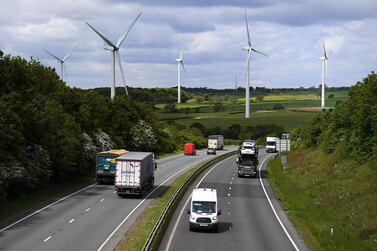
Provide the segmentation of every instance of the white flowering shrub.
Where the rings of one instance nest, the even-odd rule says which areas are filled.
[[[157,140],[152,128],[148,123],[143,120],[139,120],[137,124],[131,128],[130,133],[132,137],[132,144],[136,149],[145,151],[153,149],[154,146],[157,142]]]

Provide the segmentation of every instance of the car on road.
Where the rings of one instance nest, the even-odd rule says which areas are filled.
[[[208,148],[207,151],[207,155],[211,154],[216,155],[216,149],[214,148]]]
[[[211,230],[214,232],[218,232],[218,216],[221,215],[221,210],[218,210],[217,193],[216,189],[206,188],[197,188],[192,191],[190,209],[186,211],[189,215],[189,227],[190,231],[197,229],[206,229]]]

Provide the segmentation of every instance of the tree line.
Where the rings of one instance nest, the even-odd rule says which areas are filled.
[[[377,75],[373,72],[350,88],[348,93],[349,99],[345,101],[337,103],[334,109],[327,110],[323,112],[316,117],[309,123],[298,131],[296,141],[300,146],[307,147],[313,147],[318,146],[322,148],[325,152],[330,153],[334,152],[343,158],[353,158],[360,161],[377,160],[377,101],[376,97],[377,89]]]
[[[68,177],[84,175],[93,175],[95,166],[95,157],[97,152],[114,148],[124,148],[129,150],[153,151],[157,153],[167,153],[180,149],[185,141],[194,141],[199,147],[205,145],[205,139],[173,124],[159,121],[158,114],[154,112],[152,106],[123,95],[117,95],[112,102],[109,97],[94,90],[84,90],[77,88],[71,88],[63,82],[52,68],[44,66],[38,61],[34,59],[27,60],[18,56],[6,55],[0,51],[0,184],[0,203],[10,198],[38,188],[50,182],[61,182]]]

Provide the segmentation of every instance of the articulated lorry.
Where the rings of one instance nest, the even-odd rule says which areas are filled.
[[[124,149],[115,149],[113,150],[105,151],[97,153],[96,160],[96,178],[97,184],[108,183],[114,184],[116,167],[116,158],[128,152]]]
[[[266,140],[266,152],[277,152],[277,146],[279,139],[276,137],[267,137]]]
[[[223,150],[224,146],[224,139],[223,135],[209,135],[208,138],[208,149]]]
[[[127,152],[129,153],[119,156],[116,160],[115,190],[120,198],[127,195],[137,195],[141,196],[148,190],[153,188],[154,182],[154,172],[157,167],[154,158],[154,154],[151,152]]]
[[[238,166],[237,168],[238,176],[238,177],[251,176],[257,177],[258,171],[257,169],[258,165],[258,149],[255,144],[251,144],[250,142],[245,141],[241,146],[239,152],[236,162]]]

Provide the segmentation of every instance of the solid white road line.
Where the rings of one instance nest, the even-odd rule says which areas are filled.
[[[85,190],[95,185],[96,183],[93,184],[88,186],[71,194],[64,197],[42,208],[30,214],[15,222],[7,226],[0,230],[0,233],[23,221],[40,212],[62,201],[68,198]]]
[[[43,241],[46,242],[53,236],[50,236],[48,237]]]
[[[177,228],[178,224],[187,205],[191,197],[191,194],[188,199],[186,201],[180,212],[178,217],[173,227],[172,233],[170,235],[167,245],[165,249],[165,251],[168,251],[170,247],[172,240]],[[197,185],[196,188],[198,188],[198,187],[211,171],[222,163],[235,156],[232,156],[225,159],[214,166],[204,175]]]
[[[266,191],[261,175],[261,169],[265,161],[275,155],[271,155],[269,156],[263,160],[259,167],[259,180],[265,195],[274,214],[281,226],[291,243],[294,247],[296,251],[299,251],[299,249],[290,235],[286,229],[280,218],[277,213]]]
[[[106,239],[97,250],[98,251],[102,250],[103,248],[112,237],[118,230],[128,219],[139,207],[145,201],[160,187],[177,175],[187,169],[190,168],[199,163],[206,160],[207,159],[203,159],[203,160],[198,161],[188,166],[172,175],[163,182],[160,184],[153,190],[140,202],[136,205],[133,209],[121,222]]]

